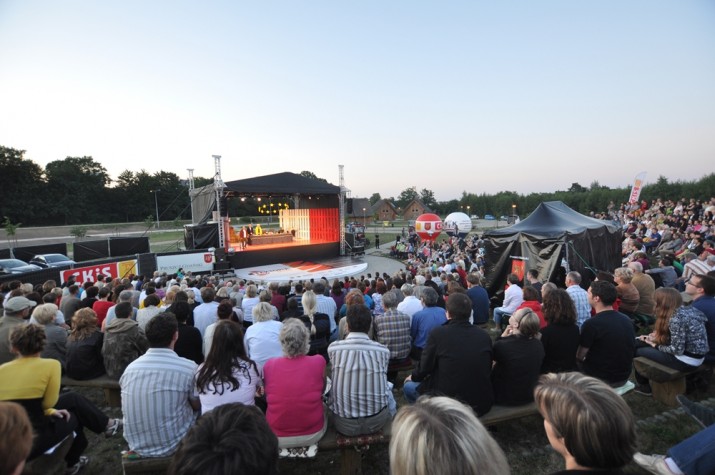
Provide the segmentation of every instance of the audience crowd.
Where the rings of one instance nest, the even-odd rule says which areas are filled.
[[[551,445],[564,459],[567,473],[596,469],[615,474],[632,459],[636,449],[633,415],[615,391],[629,383],[636,355],[684,372],[715,361],[715,199],[668,201],[615,206],[593,217],[618,221],[623,227],[622,266],[585,276],[565,268],[561,282],[552,282],[537,269],[528,269],[524,278],[510,273],[502,305],[491,302],[484,286],[483,242],[475,235],[422,242],[413,234],[398,240],[389,252],[405,261],[405,269],[397,273],[279,283],[177,273],[116,279],[100,277],[96,282],[33,285],[14,280],[3,286],[0,332],[0,402],[0,431],[12,425],[22,434],[27,424],[13,402],[25,408],[36,438],[6,462],[10,474],[73,431],[78,435],[66,459],[69,473],[77,473],[86,465],[84,428],[113,435],[121,428],[131,451],[142,457],[174,456],[171,473],[276,472],[277,455],[313,456],[330,423],[344,436],[372,435],[394,419],[390,454],[392,473],[509,473],[504,454],[477,419],[495,405],[516,406],[536,401]],[[121,385],[123,421],[110,419],[77,393],[59,393],[61,376],[89,380],[106,374]],[[647,376],[635,372],[636,391],[647,397],[652,392]],[[399,368],[415,366],[404,382],[395,380]],[[397,411],[398,386],[408,404]]]

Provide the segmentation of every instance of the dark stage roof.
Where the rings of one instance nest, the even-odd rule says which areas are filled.
[[[311,195],[335,195],[340,193],[340,187],[317,180],[305,177],[301,175],[289,172],[284,172],[275,174],[245,179],[226,182],[224,191],[232,193],[235,195],[245,195],[249,194],[258,195],[290,195],[294,194]]]

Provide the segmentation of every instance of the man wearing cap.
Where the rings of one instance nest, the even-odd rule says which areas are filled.
[[[17,296],[9,299],[4,306],[5,315],[0,320],[0,365],[16,359],[11,350],[11,346],[9,340],[9,335],[14,328],[28,323],[31,310],[37,303],[21,296]]]

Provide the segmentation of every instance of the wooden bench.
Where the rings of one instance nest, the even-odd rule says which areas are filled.
[[[688,372],[682,372],[666,366],[644,357],[636,357],[633,361],[636,370],[640,374],[649,379],[650,385],[652,389],[652,394],[654,399],[668,406],[673,407],[678,406],[676,395],[686,393],[686,377],[701,372],[712,371],[709,367],[703,365]]]
[[[49,451],[31,461],[26,464],[23,474],[36,475],[42,475],[50,473],[64,473],[66,466],[65,458],[71,447],[75,437],[71,434],[63,440]]]
[[[122,468],[124,474],[163,474],[167,472],[172,458],[171,456],[163,457],[142,457],[135,455],[122,454]]]
[[[502,406],[496,405],[492,406],[491,410],[478,419],[486,426],[491,426],[503,422],[533,415],[539,414],[535,401],[527,404],[518,406]]]
[[[121,389],[118,381],[110,378],[106,374],[98,378],[87,380],[77,380],[70,378],[67,376],[63,376],[61,382],[62,386],[87,387],[104,389],[105,403],[111,407],[121,407]]]
[[[341,475],[357,475],[362,474],[362,453],[370,445],[389,443],[391,435],[391,422],[384,426],[379,433],[364,436],[348,437],[338,433],[334,427],[329,426],[325,434],[318,443],[319,450],[340,450],[340,471]],[[371,437],[369,444],[364,443],[364,437]],[[349,441],[354,441],[354,444],[350,445]]]

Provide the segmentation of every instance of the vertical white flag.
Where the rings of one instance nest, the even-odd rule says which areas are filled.
[[[629,203],[636,203],[639,199],[640,193],[645,180],[646,174],[645,170],[635,177],[630,196]]]

